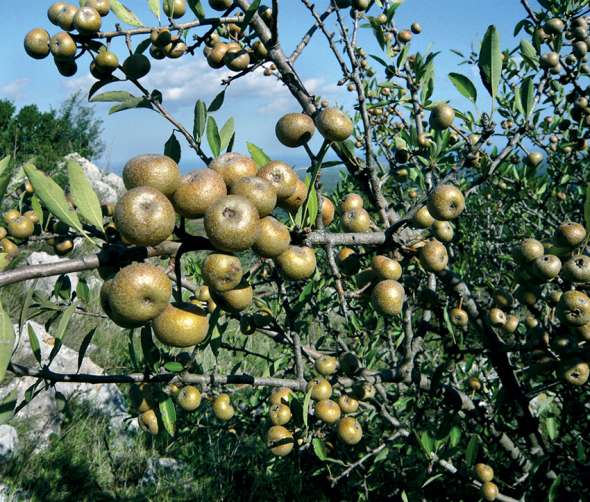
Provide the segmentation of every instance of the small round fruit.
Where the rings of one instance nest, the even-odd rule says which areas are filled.
[[[563,21],[558,18],[551,18],[544,24],[543,28],[545,32],[549,34],[556,35],[560,34],[565,29],[565,25]]]
[[[585,255],[577,255],[570,258],[563,266],[562,273],[565,278],[574,283],[586,283],[590,282],[590,257]]]
[[[258,228],[258,232],[253,247],[254,251],[260,256],[268,258],[275,258],[286,252],[289,247],[291,239],[288,227],[271,216],[267,216],[261,219]]]
[[[371,219],[369,214],[364,208],[354,208],[344,213],[342,219],[342,224],[344,229],[349,232],[358,233],[363,233],[369,231],[371,224]]]
[[[453,227],[449,221],[443,221],[435,220],[432,226],[432,233],[439,241],[444,242],[451,242],[454,237],[454,231]]]
[[[55,59],[56,68],[61,75],[65,77],[70,77],[74,76],[77,72],[78,68],[76,61],[72,59],[66,59],[62,60],[58,59]]]
[[[555,234],[555,240],[560,245],[573,248],[579,246],[585,239],[587,234],[583,225],[573,222],[563,222],[558,228]]]
[[[217,249],[228,252],[236,252],[245,250],[251,247],[256,239],[259,223],[259,216],[255,206],[247,198],[237,195],[230,195],[217,200],[207,209],[204,219],[204,225],[206,233],[210,241]]]
[[[211,291],[213,299],[223,310],[232,313],[237,313],[246,310],[253,303],[253,290],[250,285],[243,281],[242,283],[235,288],[226,292],[218,293]]]
[[[200,344],[207,336],[209,325],[206,312],[190,302],[180,304],[169,304],[152,322],[154,334],[159,341],[169,346],[176,347],[188,347]]]
[[[24,216],[20,216],[14,220],[8,222],[6,228],[9,235],[17,239],[27,239],[33,234],[34,230],[34,225],[32,221],[28,218]]]
[[[315,368],[320,374],[324,376],[328,376],[333,374],[337,372],[338,366],[338,361],[335,357],[327,355],[321,355],[315,362]]]
[[[173,232],[176,220],[176,214],[172,205],[168,198],[157,189],[146,186],[142,186],[129,190],[117,203],[113,220],[121,236],[128,242],[142,246],[151,246],[159,244],[168,238]]]
[[[275,128],[275,132],[278,139],[282,144],[288,147],[294,148],[302,146],[308,142],[315,132],[315,126],[313,120],[308,115],[300,113],[290,113],[283,116],[277,123]]]
[[[332,387],[330,383],[324,378],[315,378],[308,382],[306,389],[308,393],[311,389],[311,398],[316,401],[326,400],[330,398],[332,394]]]
[[[341,142],[350,137],[353,132],[353,124],[350,118],[345,113],[338,109],[334,108],[326,108],[319,113],[316,117],[315,122],[318,129],[321,134],[326,140],[336,142]]]
[[[172,42],[172,36],[168,28],[164,27],[165,28],[153,29],[150,34],[150,40],[152,45],[156,47],[161,49],[163,48]]]
[[[290,245],[276,260],[281,269],[282,273],[289,279],[294,280],[302,280],[310,278],[314,273],[317,265],[315,251],[313,248],[302,246],[296,246]]]
[[[358,410],[359,406],[359,401],[347,395],[341,395],[338,400],[338,404],[342,412],[346,414],[350,413],[354,413]]]
[[[477,377],[471,376],[468,380],[468,384],[471,390],[475,391],[479,391],[481,389],[482,385],[480,381]]]
[[[461,191],[453,185],[438,185],[431,194],[428,201],[428,210],[433,217],[438,220],[447,221],[455,219],[462,213],[465,208],[465,200]]]
[[[297,178],[296,182],[296,186],[295,190],[292,195],[280,201],[280,206],[284,209],[288,211],[292,214],[296,214],[300,207],[304,204],[307,197],[308,192],[308,188],[305,182]]]
[[[210,253],[203,262],[202,271],[203,280],[208,287],[218,292],[224,292],[233,289],[239,285],[242,280],[243,274],[241,263],[239,258],[233,255],[218,253]]]
[[[181,179],[179,167],[175,161],[168,156],[156,154],[147,154],[134,157],[125,164],[122,175],[125,186],[128,190],[142,186],[148,186],[156,189],[168,197],[172,196],[179,186]]]
[[[229,8],[233,5],[233,0],[209,0],[209,4],[211,8],[217,11],[223,11],[228,9]]]
[[[467,326],[469,322],[469,317],[466,311],[460,308],[453,308],[450,312],[450,320],[453,325],[461,327]]]
[[[532,270],[536,276],[543,280],[549,280],[554,278],[558,276],[562,265],[560,260],[557,256],[553,255],[543,255],[532,262]]]
[[[76,30],[83,35],[92,35],[100,30],[102,23],[101,16],[96,9],[88,6],[80,7],[74,16],[73,23]]]
[[[57,11],[56,18],[56,24],[66,31],[70,31],[74,28],[73,24],[74,18],[79,8],[71,4],[58,2],[62,5]]]
[[[337,432],[339,437],[345,444],[350,445],[355,445],[361,441],[363,434],[362,428],[359,422],[355,418],[351,417],[343,417],[339,422]]]
[[[409,30],[400,30],[397,35],[397,39],[401,44],[405,44],[410,42],[412,38],[412,32]]]
[[[249,66],[250,62],[250,57],[249,52],[245,49],[239,46],[236,47],[232,45],[227,50],[224,55],[223,60],[226,67],[231,70],[236,72],[245,70]]]
[[[290,408],[285,404],[278,403],[280,404],[272,404],[269,410],[269,416],[271,421],[273,425],[284,425],[290,421],[292,414]]]
[[[4,240],[7,235],[7,232],[5,228],[4,227],[0,227],[0,240]]]
[[[132,410],[140,414],[144,413],[149,410],[157,406],[158,389],[155,385],[143,383],[139,384],[133,384],[131,386],[129,396],[131,403]]]
[[[209,167],[220,174],[223,178],[228,188],[231,188],[234,182],[243,177],[257,175],[257,165],[252,159],[243,155],[234,152],[230,152],[222,155],[212,161]]]
[[[170,296],[172,292],[172,285],[170,280],[162,269],[147,263],[136,263],[125,267],[118,272],[112,280],[108,298],[109,305],[114,313],[123,320],[133,323],[144,323],[160,315],[169,304]]]
[[[551,51],[542,55],[540,59],[541,67],[549,69],[559,67],[560,62],[559,55],[555,52]]]
[[[202,398],[199,389],[191,385],[181,388],[176,397],[176,400],[180,407],[189,412],[196,410],[200,406]]]
[[[249,199],[258,211],[260,217],[269,216],[276,206],[277,200],[277,195],[275,189],[271,183],[267,180],[258,176],[247,176],[239,179],[231,185],[231,193],[235,195],[240,195]]]
[[[317,402],[314,407],[315,414],[319,419],[328,424],[332,424],[337,422],[341,416],[341,409],[337,403],[329,399],[325,399]]]
[[[526,161],[527,165],[532,168],[537,167],[543,160],[543,154],[540,152],[530,152],[527,156]]]
[[[455,112],[452,107],[445,103],[439,103],[432,108],[429,119],[429,123],[432,128],[439,131],[445,130],[451,126],[455,117]]]
[[[111,5],[110,4],[110,0],[86,0],[84,6],[94,8],[103,18],[109,14]]]
[[[497,497],[499,493],[498,487],[495,483],[491,482],[486,482],[482,484],[481,491],[483,498],[487,501],[494,501]]]
[[[214,401],[212,405],[213,413],[219,420],[224,421],[228,421],[235,415],[235,411],[230,401],[229,395],[222,393],[217,396]]]
[[[10,240],[6,238],[5,238],[0,241],[0,249],[10,257],[14,257],[18,255],[19,251],[18,247],[15,243]]]
[[[567,324],[573,326],[581,326],[590,322],[590,299],[587,295],[580,291],[569,290],[563,293],[557,307],[557,312],[561,320]]]
[[[363,208],[364,203],[363,199],[360,195],[353,193],[349,193],[351,194],[346,195],[340,204],[340,208],[343,213],[349,211],[353,209],[358,209]]]
[[[180,179],[180,184],[172,196],[172,202],[177,212],[181,215],[187,218],[198,218],[204,216],[208,208],[214,203],[227,196],[227,188],[222,176],[218,173],[208,168],[195,170]]]
[[[140,427],[144,430],[148,432],[153,435],[157,435],[159,431],[159,427],[158,420],[157,416],[154,410],[150,409],[138,416],[138,422]]]
[[[28,32],[24,40],[24,47],[27,54],[34,59],[43,59],[49,55],[50,51],[50,36],[48,32],[41,28],[36,28]]]
[[[519,324],[519,318],[516,316],[511,314],[506,316],[506,321],[502,327],[505,333],[510,334],[514,333],[517,329]]]
[[[398,261],[382,255],[377,255],[372,258],[371,267],[376,276],[385,280],[394,280],[396,281],[400,279],[402,274],[402,268]]]
[[[109,74],[115,71],[118,67],[119,63],[117,55],[113,52],[106,49],[101,49],[98,53],[95,59],[95,63],[101,70]]]
[[[278,199],[286,199],[294,193],[297,187],[297,182],[298,178],[293,168],[284,162],[278,161],[271,161],[259,170],[258,176],[270,182],[276,192]]]
[[[218,69],[224,67],[224,57],[228,49],[228,44],[222,42],[214,45],[211,49],[207,51],[206,55],[207,61],[210,67],[214,69]]]
[[[58,24],[58,18],[61,11],[62,11],[66,4],[66,2],[54,2],[49,8],[47,12],[47,16],[50,22],[53,24],[57,26]]]
[[[507,320],[506,315],[502,310],[495,307],[489,310],[488,316],[490,323],[494,326],[504,326]]]
[[[77,48],[76,43],[69,33],[62,31],[51,37],[50,44],[50,50],[56,61],[62,61],[69,60],[75,56]]]
[[[186,12],[186,0],[164,0],[163,7],[164,13],[169,17],[176,19],[181,18]]]
[[[576,359],[563,360],[560,365],[560,372],[563,379],[569,383],[578,386],[583,385],[587,382],[590,375],[590,368],[587,362],[574,358]]]
[[[422,31],[422,27],[419,23],[415,22],[411,24],[411,31],[415,34],[420,34]]]
[[[270,396],[270,401],[272,405],[281,404],[288,404],[293,394],[292,390],[286,387],[281,387],[272,392]]]
[[[326,197],[322,196],[321,212],[322,216],[322,221],[324,226],[329,226],[333,222],[335,214],[335,207],[332,201]]]
[[[528,238],[525,239],[514,249],[513,254],[516,260],[520,263],[527,263],[531,262],[544,255],[544,247],[542,243],[535,239]]]
[[[483,483],[492,481],[494,477],[494,473],[493,469],[489,465],[482,463],[477,463],[475,466],[475,472],[477,479]]]
[[[138,80],[144,77],[148,74],[151,69],[151,64],[149,60],[145,55],[141,54],[133,54],[126,58],[122,66],[124,72],[127,77],[132,80]]]
[[[422,206],[417,210],[412,219],[412,223],[419,228],[427,228],[433,225],[435,221],[433,217],[426,206]]]
[[[394,280],[382,280],[374,288],[371,295],[372,302],[376,310],[381,313],[387,315],[398,315],[401,313],[405,294],[403,286],[398,282]]]
[[[431,272],[435,272],[436,273],[441,272],[448,266],[448,254],[445,246],[437,240],[433,239],[427,242],[419,251],[419,256],[420,262],[425,269]]]
[[[274,425],[267,431],[267,445],[270,449],[273,455],[282,457],[288,455],[293,450],[294,442],[292,433],[284,427],[280,425]]]

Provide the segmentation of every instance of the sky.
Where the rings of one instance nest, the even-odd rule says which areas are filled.
[[[502,48],[514,46],[512,31],[516,23],[525,16],[519,0],[406,0],[396,13],[396,26],[407,29],[415,20],[423,26],[423,33],[412,40],[412,50],[442,51],[436,62],[436,83],[434,97],[464,108],[471,106],[449,83],[447,74],[455,70],[464,73],[475,81],[480,80],[467,66],[457,67],[459,58],[449,51],[454,48],[466,53],[472,47],[477,47],[488,26],[492,23],[500,30]],[[42,109],[58,108],[70,94],[79,90],[86,93],[94,81],[87,70],[88,57],[80,58],[78,75],[70,78],[62,77],[55,68],[51,57],[38,61],[31,59],[24,52],[22,41],[27,32],[34,27],[43,27],[53,34],[60,30],[47,21],[46,11],[52,1],[36,0],[32,2],[13,2],[0,18],[3,42],[0,46],[0,99],[9,99],[19,106],[34,103]],[[236,122],[236,140],[234,150],[246,152],[246,142],[252,142],[264,149],[271,157],[297,164],[303,162],[302,151],[285,148],[275,139],[274,126],[284,113],[301,111],[297,103],[277,80],[257,72],[234,82],[228,89],[224,107],[214,115],[220,126],[232,115]],[[192,131],[194,103],[198,98],[209,103],[222,88],[219,82],[230,74],[227,70],[211,70],[200,52],[193,57],[187,56],[177,60],[152,61],[152,73],[142,81],[148,89],[158,88],[163,92],[165,104],[175,116]],[[172,126],[156,113],[143,109],[126,111],[108,116],[109,104],[97,103],[92,105],[98,117],[103,120],[105,153],[96,163],[105,170],[119,172],[128,159],[138,154],[162,152],[164,143],[172,131]],[[309,89],[335,105],[340,104],[351,111],[351,99],[345,89],[336,85],[341,76],[322,34],[316,34],[295,66]],[[280,0],[279,25],[283,49],[289,55],[314,20],[299,0]],[[147,26],[156,26],[157,21],[147,7],[147,0],[123,0]],[[204,166],[181,140],[183,155],[181,166],[184,171]],[[113,41],[113,49],[123,58],[126,50],[122,38]],[[117,19],[111,14],[104,20],[103,28],[112,28]],[[361,30],[361,45],[372,39],[368,30]],[[368,43],[369,53],[380,55],[379,47]],[[328,5],[330,0],[315,0],[319,10]],[[124,84],[114,84],[106,90],[128,89]],[[190,10],[181,21],[191,20]],[[201,35],[203,28],[192,32]],[[480,96],[485,93],[480,86]]]

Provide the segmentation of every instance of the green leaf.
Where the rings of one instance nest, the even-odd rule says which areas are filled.
[[[0,200],[1,202],[5,194],[6,189],[11,179],[12,171],[12,167],[10,163],[11,156],[5,156],[0,162]]]
[[[85,237],[90,240],[88,236],[84,231],[78,216],[66,199],[63,189],[52,179],[37,169],[34,165],[29,163],[24,166],[24,170],[34,189],[35,193],[51,213],[62,222],[73,228]]]
[[[159,403],[159,408],[162,420],[164,427],[170,436],[174,436],[175,432],[176,415],[174,403],[169,396],[167,399]]]
[[[0,272],[2,271],[10,264],[11,260],[7,253],[1,252],[0,253]]]
[[[111,7],[111,11],[122,21],[127,24],[134,26],[143,26],[143,24],[135,14],[128,8],[122,3],[118,0],[110,0]]]
[[[198,19],[203,19],[205,16],[205,11],[202,5],[201,0],[188,0],[188,2],[189,6],[195,15]]]
[[[477,99],[477,91],[474,85],[469,78],[461,74],[457,73],[449,73],[449,78],[455,87],[462,95],[470,100],[475,103]]]
[[[65,309],[59,320],[58,325],[54,334],[55,343],[51,352],[49,356],[49,363],[53,360],[60,350],[62,345],[62,341],[76,308],[75,305],[71,305]]]
[[[519,113],[524,115],[524,110],[521,99],[521,91],[519,86],[516,86],[514,90],[514,94],[513,109],[514,111],[518,111]]]
[[[31,205],[32,209],[35,213],[39,220],[39,225],[42,227],[44,224],[44,215],[42,207],[39,198],[34,194],[31,198]]]
[[[271,161],[270,157],[259,147],[252,143],[247,143],[247,148],[252,158],[256,163],[259,168],[264,166]]]
[[[27,324],[29,342],[35,358],[40,366],[42,363],[42,357],[39,340],[34,329],[31,324]]]
[[[328,457],[325,445],[324,444],[319,438],[314,438],[312,441],[313,450],[318,459],[322,461],[326,461]]]
[[[150,9],[154,15],[159,21],[160,19],[160,1],[158,0],[148,0],[148,5]]]
[[[478,63],[483,84],[494,100],[496,97],[501,77],[502,65],[502,59],[500,47],[500,38],[495,26],[491,25],[484,36],[481,47]]]
[[[70,159],[67,164],[70,192],[80,214],[87,222],[104,233],[102,212],[100,202],[84,172],[80,164]]]
[[[520,89],[520,100],[523,110],[525,117],[528,118],[532,112],[534,107],[534,85],[532,77],[527,77],[522,83]]]
[[[586,194],[584,208],[584,215],[586,226],[587,233],[590,234],[590,185],[589,183],[586,190]]]
[[[210,112],[214,112],[220,109],[224,102],[225,94],[225,89],[219,93],[213,100],[209,106],[208,111]]]
[[[193,137],[199,141],[202,137],[205,130],[207,118],[207,110],[206,105],[202,100],[198,100],[195,105],[194,118]]]
[[[471,466],[474,465],[478,453],[479,447],[479,440],[478,436],[472,436],[469,441],[468,445],[465,452],[465,457],[467,466]]]
[[[303,404],[302,410],[303,418],[303,422],[306,429],[308,426],[308,419],[310,402],[311,398],[311,394],[313,389],[314,388],[310,386],[310,388],[306,393]]]
[[[143,54],[150,47],[151,43],[151,39],[147,38],[142,41],[137,45],[135,49],[134,54]]]
[[[545,423],[546,430],[549,437],[552,441],[556,439],[559,433],[558,428],[558,424],[556,418],[552,416],[546,418]]]
[[[230,117],[223,126],[220,131],[220,149],[222,152],[227,149],[235,133],[235,125],[234,118]]]
[[[528,40],[524,39],[520,43],[520,53],[523,59],[531,67],[536,69],[538,66],[538,61],[539,61],[536,49],[534,47]]]
[[[76,292],[77,296],[82,302],[86,304],[90,302],[90,289],[86,280],[82,278],[81,280],[80,278],[76,287]]]
[[[218,157],[220,154],[220,145],[221,141],[219,132],[217,124],[213,116],[209,116],[207,122],[207,137],[209,146],[214,157]]]
[[[85,354],[90,344],[95,333],[97,328],[95,326],[84,338],[81,344],[80,348],[78,352],[78,362],[77,371],[79,371],[81,367]]]
[[[126,91],[111,91],[103,93],[93,96],[90,100],[90,102],[123,102],[129,99],[136,98],[134,95]]]
[[[10,420],[13,418],[16,405],[17,401],[17,389],[15,388],[5,396],[0,402],[0,425],[6,424]]]
[[[165,363],[164,367],[167,371],[175,373],[181,372],[184,370],[184,366],[179,362],[175,361],[172,361]]]
[[[179,163],[181,158],[181,146],[173,131],[171,135],[165,144],[164,154],[172,159],[177,163]]]
[[[11,358],[15,340],[15,335],[11,319],[8,314],[5,312],[1,301],[0,302],[0,383],[4,379],[5,373]]]
[[[430,436],[427,431],[424,431],[420,434],[419,439],[420,443],[422,447],[428,455],[433,451],[434,446],[434,442],[432,438]]]
[[[249,25],[250,22],[258,10],[259,6],[260,6],[261,0],[255,0],[255,1],[251,3],[246,12],[243,20],[239,23],[242,28],[244,28]]]
[[[112,107],[109,111],[109,115],[122,111],[130,109],[141,108],[151,108],[151,105],[149,101],[142,97],[133,97],[124,101],[119,104]]]
[[[559,488],[561,484],[562,480],[562,477],[560,473],[554,480],[551,485],[548,492],[548,499],[547,497],[548,502],[555,502],[555,501],[559,500]]]

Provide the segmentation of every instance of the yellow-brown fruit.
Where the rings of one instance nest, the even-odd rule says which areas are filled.
[[[175,347],[188,347],[200,344],[207,336],[209,325],[206,312],[195,305],[191,303],[183,303],[179,304],[175,303],[167,306],[152,322],[154,334],[159,341],[167,345]]]
[[[294,280],[302,280],[310,278],[314,274],[317,263],[314,249],[309,247],[290,245],[276,260],[281,269],[282,273],[289,279]]]
[[[515,247],[513,251],[513,255],[516,261],[520,263],[525,264],[531,262],[544,255],[544,247],[542,243],[535,239],[528,238],[523,240],[520,244]]]
[[[20,211],[17,209],[10,209],[3,214],[3,218],[5,223],[11,223],[9,222],[14,221],[17,219],[21,216]]]
[[[218,173],[208,168],[193,171],[181,179],[178,187],[172,197],[172,201],[175,208],[179,214],[188,218],[198,218],[204,216],[207,210],[211,205],[227,195],[227,188],[222,176]]]
[[[565,222],[560,225],[555,234],[555,240],[559,245],[569,247],[575,247],[581,244],[585,239],[587,234],[583,225],[573,222]]]
[[[233,0],[209,0],[209,4],[211,8],[217,11],[223,11],[228,9],[229,8],[233,5]]]
[[[437,273],[442,271],[448,266],[448,254],[445,246],[437,240],[433,239],[427,242],[419,251],[419,256],[420,262],[426,270]]]
[[[153,435],[158,435],[159,429],[158,418],[154,410],[150,409],[138,416],[138,423],[141,428],[147,432]]]
[[[256,208],[261,218],[265,216],[270,215],[276,206],[277,200],[277,194],[272,184],[267,180],[257,176],[247,176],[241,178],[234,182],[231,188],[231,194],[240,195],[249,199]]]
[[[59,32],[50,39],[50,50],[56,61],[62,61],[69,60],[75,56],[77,48],[76,43],[68,32]]]
[[[430,213],[426,206],[422,206],[417,210],[412,219],[412,223],[419,228],[428,228],[434,224],[435,220]]]
[[[320,374],[324,376],[328,376],[333,374],[337,372],[338,366],[338,361],[335,357],[327,355],[321,355],[315,362],[315,368]]]
[[[409,30],[400,30],[397,35],[397,37],[398,41],[402,44],[408,43],[411,41],[412,37],[412,32]]]
[[[347,395],[341,395],[338,400],[338,404],[342,412],[346,414],[349,413],[354,413],[358,410],[359,406],[359,401]]]
[[[63,76],[67,77],[71,77],[77,73],[77,66],[76,62],[72,59],[61,60],[55,59],[55,63],[59,73]]]
[[[118,68],[119,63],[117,55],[113,52],[103,48],[100,50],[95,58],[95,63],[101,71],[107,73],[105,74],[110,74]]]
[[[363,208],[364,203],[363,199],[360,195],[353,193],[349,193],[351,194],[346,195],[342,201],[340,205],[340,210],[344,213],[353,209],[358,209]]]
[[[254,50],[254,55],[256,60],[261,61],[265,60],[268,56],[268,51],[266,47],[262,41],[260,40],[256,40],[252,46],[253,52]]]
[[[281,161],[271,161],[259,170],[258,176],[270,182],[276,191],[277,197],[279,200],[286,199],[294,193],[297,187],[298,178],[293,168],[287,164]]]
[[[74,246],[73,241],[70,239],[64,239],[55,243],[54,248],[57,254],[61,256],[66,254],[72,250]]]
[[[218,69],[224,66],[224,57],[228,49],[228,44],[221,42],[216,44],[211,48],[207,51],[206,56],[208,64],[211,68]]]
[[[290,421],[292,414],[290,408],[285,404],[279,403],[277,404],[272,404],[269,410],[269,416],[271,421],[273,425],[284,425]]]
[[[108,298],[108,302],[113,312],[122,320],[133,323],[143,323],[155,318],[168,306],[172,288],[171,282],[163,270],[153,265],[146,263],[136,263],[125,267],[118,272],[112,280]]]
[[[514,333],[517,329],[519,324],[519,318],[516,316],[511,314],[506,316],[506,321],[503,326],[503,331],[509,334],[510,334]]]
[[[322,196],[322,201],[321,210],[323,225],[326,226],[330,225],[333,222],[335,214],[335,207],[332,201],[326,197]]]
[[[85,0],[85,6],[94,8],[102,17],[108,16],[110,9],[111,5],[110,4],[110,0]]]
[[[477,479],[483,483],[492,481],[494,477],[494,472],[492,468],[488,465],[483,463],[479,463],[475,465],[475,472]]]
[[[444,242],[451,242],[454,237],[454,231],[453,227],[449,221],[443,221],[435,220],[432,226],[432,233],[439,241]]]
[[[218,200],[211,205],[205,213],[204,222],[205,231],[210,241],[217,249],[228,252],[236,252],[246,250],[254,244],[257,235],[259,223],[259,216],[255,207],[247,198],[237,195],[229,195]]]
[[[509,291],[503,289],[499,289],[494,292],[493,297],[494,302],[498,308],[509,309],[513,307],[514,303],[514,299],[512,295]]]
[[[553,255],[543,255],[532,262],[532,270],[535,276],[543,280],[549,280],[554,278],[558,276],[562,265],[560,260],[557,256]]]
[[[295,190],[292,195],[284,199],[280,202],[280,206],[284,209],[288,211],[292,214],[296,214],[300,207],[304,204],[307,197],[308,189],[307,185],[303,181],[298,178],[296,181],[296,186]]]
[[[281,387],[272,392],[270,396],[270,401],[272,405],[279,404],[288,404],[293,394],[292,390],[285,387]]]
[[[48,19],[51,23],[57,26],[58,24],[58,19],[59,15],[66,5],[66,2],[60,2],[62,1],[53,3],[48,9],[47,14]]]
[[[243,274],[241,263],[239,258],[233,255],[218,253],[211,253],[204,259],[202,270],[203,280],[208,287],[218,292],[224,292],[233,289],[239,285],[242,280]]]
[[[361,441],[363,434],[362,428],[359,422],[355,418],[351,417],[343,417],[339,422],[337,432],[339,437],[345,444],[350,445],[355,445]]]
[[[101,16],[96,9],[88,6],[80,7],[73,18],[73,25],[80,34],[87,35],[92,35],[100,30],[102,23]]]
[[[18,255],[19,254],[19,250],[17,245],[10,240],[6,238],[5,238],[1,240],[0,241],[0,249],[10,257],[14,257]]]
[[[590,375],[590,368],[587,362],[576,358],[572,359],[566,359],[561,362],[559,371],[562,378],[570,384],[578,386],[583,385],[587,382]]]
[[[278,139],[282,144],[288,147],[294,148],[302,146],[308,142],[315,132],[315,126],[312,118],[305,114],[299,113],[290,113],[283,116],[277,123],[275,128],[275,132]]]
[[[267,431],[267,445],[270,449],[273,455],[282,457],[288,455],[292,450],[294,446],[293,434],[284,427],[280,425],[274,425]]]
[[[4,239],[7,235],[7,232],[5,228],[4,227],[0,227],[0,240]]]
[[[230,398],[228,394],[222,393],[217,396],[214,401],[212,405],[213,413],[219,420],[223,421],[227,421],[231,419],[234,415],[235,411],[231,403]]]
[[[382,255],[377,255],[372,258],[371,267],[376,276],[385,280],[400,280],[402,273],[402,268],[398,261]]]
[[[343,214],[342,221],[343,228],[348,232],[359,233],[367,232],[370,228],[371,224],[371,219],[369,214],[364,208],[355,208],[347,211]]]
[[[427,206],[430,213],[437,220],[447,221],[455,219],[462,213],[465,208],[465,201],[462,192],[456,187],[452,185],[439,185],[434,190],[429,197]]]
[[[224,310],[231,313],[237,313],[247,309],[253,303],[253,288],[248,284],[243,282],[235,288],[226,292],[218,293],[211,291],[213,300]]]
[[[585,255],[574,255],[564,264],[562,272],[564,277],[570,281],[576,283],[586,283],[590,282],[590,257]]]
[[[164,13],[169,17],[176,19],[181,18],[186,12],[186,0],[164,0],[163,7]]]
[[[43,59],[49,55],[50,51],[50,36],[48,32],[41,28],[36,28],[28,32],[24,40],[24,47],[27,54],[31,57],[38,60]]]
[[[74,18],[78,10],[77,6],[63,2],[58,2],[60,5],[58,9],[52,11],[53,7],[54,6],[50,7],[50,11],[48,11],[48,16],[50,13],[55,15],[56,24],[63,30],[67,31],[71,31],[74,27]],[[54,15],[50,16],[50,21],[53,16]]]
[[[319,419],[328,424],[332,424],[336,422],[340,419],[341,415],[341,409],[337,403],[329,399],[327,399],[316,402],[314,408],[315,414]]]
[[[330,383],[324,378],[315,378],[308,382],[306,389],[306,393],[311,391],[311,398],[316,401],[326,400],[330,398],[332,394],[332,387]]]
[[[345,113],[338,109],[334,108],[325,108],[316,116],[315,123],[322,136],[328,141],[339,142],[343,141],[350,137],[353,132],[353,124],[350,118]]]
[[[447,129],[451,126],[455,117],[455,112],[452,107],[445,103],[439,103],[432,108],[429,119],[429,123],[432,129],[440,131]]]
[[[488,312],[488,316],[489,320],[492,325],[497,327],[502,326],[506,323],[506,314],[500,309],[494,307]]]
[[[166,240],[173,232],[176,220],[176,214],[173,206],[167,197],[157,189],[146,186],[142,186],[132,189],[122,196],[117,203],[113,220],[120,234],[127,242],[142,246],[154,246]]]
[[[169,29],[166,27],[161,27],[163,28],[153,29],[150,34],[150,40],[153,46],[161,49],[167,45],[172,42],[172,36]]]
[[[527,165],[532,168],[537,167],[543,160],[543,154],[540,152],[532,152],[527,155],[526,162]]]
[[[17,239],[27,239],[33,234],[34,230],[34,225],[32,221],[28,217],[20,216],[14,220],[8,222],[6,228],[10,236]]]
[[[168,156],[156,154],[147,154],[134,157],[128,161],[124,167],[122,176],[126,188],[130,190],[137,187],[148,186],[156,189],[169,198],[173,195],[181,183],[181,177],[179,168],[176,162]]]
[[[394,280],[384,280],[377,283],[372,292],[371,297],[374,308],[379,312],[386,315],[398,315],[401,313],[405,294],[403,286],[398,282]]]
[[[234,182],[241,178],[248,176],[256,176],[257,172],[257,164],[250,158],[235,152],[228,152],[213,160],[209,166],[212,169],[220,174],[223,178],[228,188],[231,188]]]
[[[469,321],[469,317],[466,311],[460,308],[453,308],[450,312],[450,320],[453,325],[461,327],[467,326]]]
[[[482,484],[481,491],[483,498],[487,501],[493,501],[498,497],[499,491],[497,485],[492,482],[486,482]]]
[[[138,384],[133,383],[131,386],[129,396],[133,411],[142,414],[158,405],[158,389],[155,385],[142,383]]]
[[[250,62],[250,57],[249,52],[245,49],[239,46],[238,47],[230,46],[225,53],[223,59],[225,66],[229,69],[233,71],[243,71],[249,66]]]
[[[260,256],[268,258],[276,258],[285,252],[289,247],[291,239],[289,229],[282,223],[271,216],[267,216],[261,219],[258,227],[258,231],[255,242],[253,246],[254,251]]]
[[[199,389],[192,385],[188,385],[180,389],[176,397],[177,403],[186,411],[194,411],[200,406],[202,398]]]
[[[468,380],[468,384],[472,391],[478,391],[480,390],[482,386],[480,380],[476,377],[470,377]]]
[[[590,322],[590,299],[587,295],[580,291],[569,290],[565,292],[561,297],[557,309],[558,315],[562,321],[571,326],[581,326]]]

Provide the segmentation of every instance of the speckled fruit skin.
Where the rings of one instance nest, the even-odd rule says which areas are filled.
[[[299,113],[290,113],[283,116],[277,123],[275,128],[275,132],[278,139],[282,144],[288,147],[293,148],[299,147],[307,143],[312,137],[315,132],[315,126],[313,120],[307,115]]]
[[[288,249],[291,239],[288,227],[270,215],[260,220],[257,237],[253,247],[254,251],[261,256],[268,258],[274,258],[279,256]]]
[[[280,425],[274,425],[268,430],[267,437],[267,444],[273,454],[277,456],[286,456],[292,451],[294,444],[292,433],[290,432],[284,427]]]
[[[231,189],[232,184],[239,179],[246,176],[256,176],[257,172],[257,164],[250,158],[235,152],[230,152],[222,155],[211,162],[209,167],[220,174],[223,178],[227,186]]]
[[[222,176],[208,168],[193,171],[181,179],[178,187],[172,197],[172,201],[175,208],[179,214],[188,218],[198,218],[203,216],[211,205],[223,197],[227,195],[227,188]]]
[[[236,195],[240,195],[247,198],[256,208],[260,217],[269,216],[277,205],[277,196],[276,191],[270,182],[258,176],[247,176],[240,179],[233,183],[231,190],[231,194]]]
[[[169,157],[163,155],[153,154],[146,154],[134,157],[127,162],[123,170],[123,179],[125,186],[128,190],[142,186],[148,186],[158,190],[168,197],[172,196],[179,186],[181,182],[181,177],[179,168],[176,162]]]
[[[290,197],[295,191],[297,187],[297,175],[291,166],[281,161],[271,161],[259,170],[258,176],[270,182],[275,189],[277,195],[277,199],[281,200]]]
[[[243,272],[240,260],[237,256],[220,253],[212,253],[205,258],[203,263],[202,270],[203,279],[206,285],[210,288],[218,292],[228,291],[238,286],[242,280]]]
[[[204,223],[206,234],[216,249],[228,252],[243,251],[253,246],[256,239],[259,222],[259,215],[254,205],[247,198],[237,195],[229,195],[218,200],[209,207],[205,214]]]
[[[200,344],[206,338],[209,325],[206,312],[195,305],[190,303],[183,303],[181,304],[169,304],[160,315],[155,318],[152,323],[155,336],[164,344],[175,347],[188,347]]]
[[[317,263],[316,261],[315,252],[312,248],[306,247],[292,246],[292,245],[276,259],[284,275],[288,278],[294,280],[303,280],[312,276],[315,271]]]
[[[316,126],[323,137],[329,141],[341,142],[350,137],[353,131],[353,124],[350,118],[345,113],[338,109],[334,108],[328,108],[321,111],[317,116],[315,120]]]
[[[398,282],[394,280],[382,280],[373,289],[371,297],[374,308],[383,314],[392,315],[399,315],[401,312],[405,294],[403,286]]]

